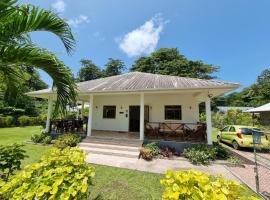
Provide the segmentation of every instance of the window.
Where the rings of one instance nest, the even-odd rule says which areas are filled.
[[[179,105],[169,105],[171,106],[166,105],[165,108],[165,120],[181,120],[182,118],[181,106]]]
[[[224,128],[220,131],[223,132],[227,132],[229,127],[228,126]]]
[[[112,119],[116,118],[116,106],[103,106],[103,118],[107,118]]]
[[[235,127],[231,126],[229,130],[229,132],[235,132],[235,130],[236,132]]]

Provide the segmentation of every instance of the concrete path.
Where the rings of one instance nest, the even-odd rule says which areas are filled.
[[[151,161],[146,161],[142,159],[138,159],[139,151],[140,147],[135,145],[128,146],[110,143],[101,143],[91,142],[87,141],[79,144],[80,148],[87,153],[87,157],[86,161],[89,163],[109,166],[129,169],[143,171],[147,172],[160,173],[164,174],[167,169],[178,170],[188,170],[192,169],[205,172],[214,175],[222,175],[229,179],[234,179],[239,181],[237,177],[236,177],[221,163],[216,162],[208,166],[199,165],[197,166],[190,163],[186,158],[180,157],[173,159],[155,159]]]

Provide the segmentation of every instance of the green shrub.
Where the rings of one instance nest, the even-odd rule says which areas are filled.
[[[213,143],[213,147],[216,153],[216,157],[220,159],[225,159],[229,158],[230,155],[228,151],[224,147],[217,143]]]
[[[69,133],[62,135],[55,140],[54,146],[61,149],[68,147],[75,147],[81,140],[81,138],[75,134]]]
[[[42,143],[47,144],[51,144],[52,142],[52,137],[50,136],[46,136],[42,141]]]
[[[157,144],[158,143],[153,142],[151,143],[147,143],[149,144],[145,145],[145,148],[150,149],[153,155],[154,156],[158,156],[156,155],[160,154],[160,149]]]
[[[89,197],[90,187],[93,183],[94,171],[93,167],[85,162],[85,154],[77,148],[67,148],[63,150],[53,148],[50,154],[42,158],[40,162],[26,166],[24,170],[19,172],[11,177],[11,181],[6,183],[4,182],[0,182],[0,199],[49,199],[53,200],[64,199],[85,200]]]
[[[225,148],[220,145],[216,143],[214,143],[213,146],[209,146],[205,144],[201,144],[195,145],[189,148],[184,149],[183,154],[186,158],[187,158],[194,164],[202,164],[206,165],[210,163],[210,161],[217,159],[217,158],[222,159],[226,159],[229,157],[229,153],[228,152]]]
[[[5,116],[0,116],[0,127],[9,127],[13,125],[14,123],[14,118],[11,116],[7,116],[3,117]]]
[[[42,143],[45,137],[46,138],[48,135],[46,133],[42,132],[39,134],[35,134],[31,136],[31,140],[35,143]]]
[[[165,189],[162,195],[162,200],[178,200],[183,199],[187,200],[200,199],[218,200],[220,199],[233,200],[237,199],[254,200],[260,198],[255,197],[251,191],[247,188],[237,182],[233,180],[226,180],[221,177],[214,177],[205,173],[192,170],[188,171],[180,171],[172,172],[171,170],[167,170],[166,175],[166,179],[160,181],[163,186],[164,184]]]
[[[214,148],[212,148],[205,144],[198,144],[200,145],[195,145],[192,147],[184,149],[183,154],[186,158],[187,158],[194,164],[209,164],[211,160],[215,160],[217,154]]]
[[[21,160],[22,160],[27,157],[25,154],[25,150],[22,149],[23,145],[15,144],[11,145],[7,145],[7,146],[0,145],[0,164],[1,178],[5,181],[7,181],[8,180],[10,175],[16,170],[19,170],[21,165]]]
[[[25,126],[29,125],[30,119],[30,117],[26,116],[20,116],[18,119],[19,125],[21,126]]]

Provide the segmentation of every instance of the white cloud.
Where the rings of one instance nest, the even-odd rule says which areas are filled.
[[[57,12],[62,13],[65,11],[66,4],[65,3],[63,0],[57,0],[56,2],[52,4],[53,10],[54,8]]]
[[[124,52],[130,57],[133,57],[145,54],[149,54],[154,51],[157,45],[160,38],[160,35],[164,28],[165,23],[163,19],[158,15],[147,21],[141,26],[134,30],[126,34],[121,38],[116,39],[116,40],[119,44],[120,49]]]
[[[89,20],[88,16],[82,15],[81,15],[78,17],[73,19],[69,19],[67,22],[70,26],[77,27],[81,24],[84,23],[89,23],[90,20]]]

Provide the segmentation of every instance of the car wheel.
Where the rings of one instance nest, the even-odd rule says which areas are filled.
[[[221,137],[219,136],[217,136],[217,142],[220,143],[221,143]]]
[[[239,143],[238,145],[237,141],[234,140],[232,144],[234,149],[237,149],[235,150],[239,149]]]

